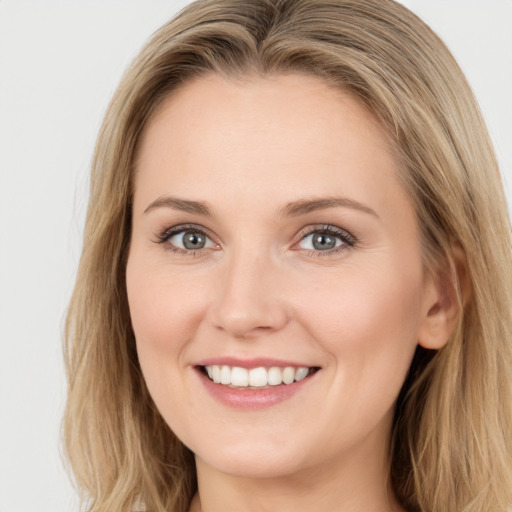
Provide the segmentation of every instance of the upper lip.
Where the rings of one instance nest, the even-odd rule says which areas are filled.
[[[260,367],[264,367],[268,368],[273,367],[296,367],[294,368],[304,367],[309,368],[314,367],[318,367],[318,365],[300,362],[283,360],[279,359],[262,357],[247,359],[242,359],[234,357],[212,357],[197,362],[193,366],[210,366],[217,365],[222,366],[239,367],[247,369],[251,369]]]

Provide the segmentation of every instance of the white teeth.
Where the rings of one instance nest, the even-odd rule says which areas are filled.
[[[234,386],[243,387],[247,387],[249,383],[249,373],[247,369],[238,367],[233,367],[231,371],[231,380],[230,384]]]
[[[225,365],[210,365],[204,367],[209,378],[215,383],[240,387],[262,388],[269,386],[275,386],[283,384],[287,385],[305,379],[309,374],[310,369],[307,367],[272,367],[268,368],[260,367],[249,370],[239,367],[232,367]]]
[[[226,366],[225,365],[221,367],[220,378],[220,383],[226,385],[230,384],[231,382],[231,368],[228,366]]]
[[[282,373],[281,368],[277,367],[271,367],[268,372],[268,384],[273,386],[282,384]]]
[[[284,383],[286,384],[290,384],[294,381],[295,375],[295,369],[292,367],[285,367],[282,373],[282,378]]]
[[[262,387],[267,385],[268,379],[268,374],[265,368],[262,367],[258,368],[254,368],[249,371],[249,385],[253,387]]]

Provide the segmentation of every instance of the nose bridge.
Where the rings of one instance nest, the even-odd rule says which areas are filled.
[[[227,255],[223,263],[225,266],[218,292],[214,298],[212,306],[214,326],[237,338],[251,337],[281,329],[287,323],[287,315],[285,301],[281,292],[279,276],[281,272],[277,263],[269,251],[252,249],[248,247],[241,247]]]

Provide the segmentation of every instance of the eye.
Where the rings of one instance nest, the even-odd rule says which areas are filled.
[[[354,237],[351,234],[344,230],[335,226],[326,225],[319,228],[311,230],[306,234],[304,235],[297,245],[298,248],[304,250],[318,253],[322,252],[328,254],[335,253],[354,246],[356,241]]]
[[[171,251],[182,253],[192,253],[199,250],[217,248],[218,246],[206,233],[197,227],[175,226],[158,235],[158,243],[166,244]]]
[[[205,234],[198,231],[185,231],[174,235],[169,238],[168,241],[177,247],[183,249],[189,250],[193,250],[202,249],[208,246],[208,242],[213,243],[209,239]]]

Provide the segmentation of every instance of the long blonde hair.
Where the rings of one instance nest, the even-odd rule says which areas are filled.
[[[65,354],[70,388],[63,428],[65,446],[86,510],[97,512],[126,512],[139,509],[155,512],[185,512],[196,488],[194,459],[161,418],[150,397],[140,371],[126,298],[125,267],[130,238],[133,165],[140,133],[164,97],[191,78],[214,72],[236,77],[246,74],[307,73],[352,93],[375,114],[394,141],[405,171],[402,177],[415,204],[423,239],[425,264],[431,267],[444,260],[452,284],[459,289],[454,248],[465,252],[468,295],[460,298],[459,322],[447,345],[436,353],[418,348],[397,404],[393,432],[390,476],[395,494],[406,510],[430,512],[503,512],[512,504],[512,268],[510,226],[496,159],[479,108],[462,73],[444,44],[422,21],[394,0],[200,0],[190,5],[157,32],[128,69],[110,105],[98,138],[93,165],[83,252],[67,320]]]

